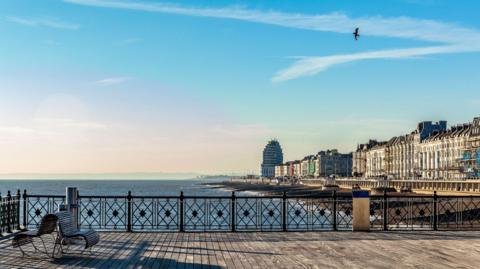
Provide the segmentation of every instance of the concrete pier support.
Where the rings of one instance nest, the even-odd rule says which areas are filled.
[[[352,205],[353,209],[353,221],[352,225],[353,227],[353,231],[369,231],[370,227],[370,203],[369,192],[364,190],[352,191],[353,203]]]

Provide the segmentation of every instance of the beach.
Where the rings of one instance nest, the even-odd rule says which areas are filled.
[[[315,195],[330,194],[333,192],[330,190],[322,190],[322,186],[318,185],[310,185],[298,184],[294,185],[288,184],[277,184],[257,182],[224,181],[220,182],[204,183],[212,188],[224,189],[231,191],[240,192],[244,195],[248,193],[259,195],[263,194],[280,195],[285,192],[289,195],[296,195],[300,196]],[[351,193],[351,189],[344,188],[339,190],[338,189],[338,193]]]

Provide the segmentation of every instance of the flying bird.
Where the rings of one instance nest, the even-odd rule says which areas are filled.
[[[360,36],[359,32],[359,28],[357,27],[353,33],[355,40],[359,40],[358,39]]]

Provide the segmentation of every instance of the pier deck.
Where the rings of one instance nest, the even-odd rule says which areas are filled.
[[[477,268],[480,263],[480,232],[457,231],[453,232],[389,232],[362,233],[342,232],[234,233],[101,233],[101,241],[91,254],[87,252],[83,253],[65,255],[61,258],[52,260],[36,254],[34,258],[22,258],[20,252],[10,246],[10,239],[0,239],[0,268],[249,268],[410,268]],[[48,245],[53,239],[47,238]]]

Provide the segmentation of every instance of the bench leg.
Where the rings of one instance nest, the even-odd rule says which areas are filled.
[[[43,237],[39,237],[43,245],[45,250],[45,254],[49,255],[48,254],[48,251],[45,243],[43,239],[41,238]]]
[[[31,243],[34,248],[35,252],[38,252],[36,251],[40,252],[40,251],[34,243],[32,238],[32,242]]]
[[[56,251],[57,249],[57,244],[58,246],[58,253],[63,254],[62,242],[61,241],[59,238],[55,238],[54,242],[54,247],[52,253],[52,258],[55,258]]]
[[[25,253],[20,244],[18,247],[22,254],[22,258],[25,257],[26,254]]]

